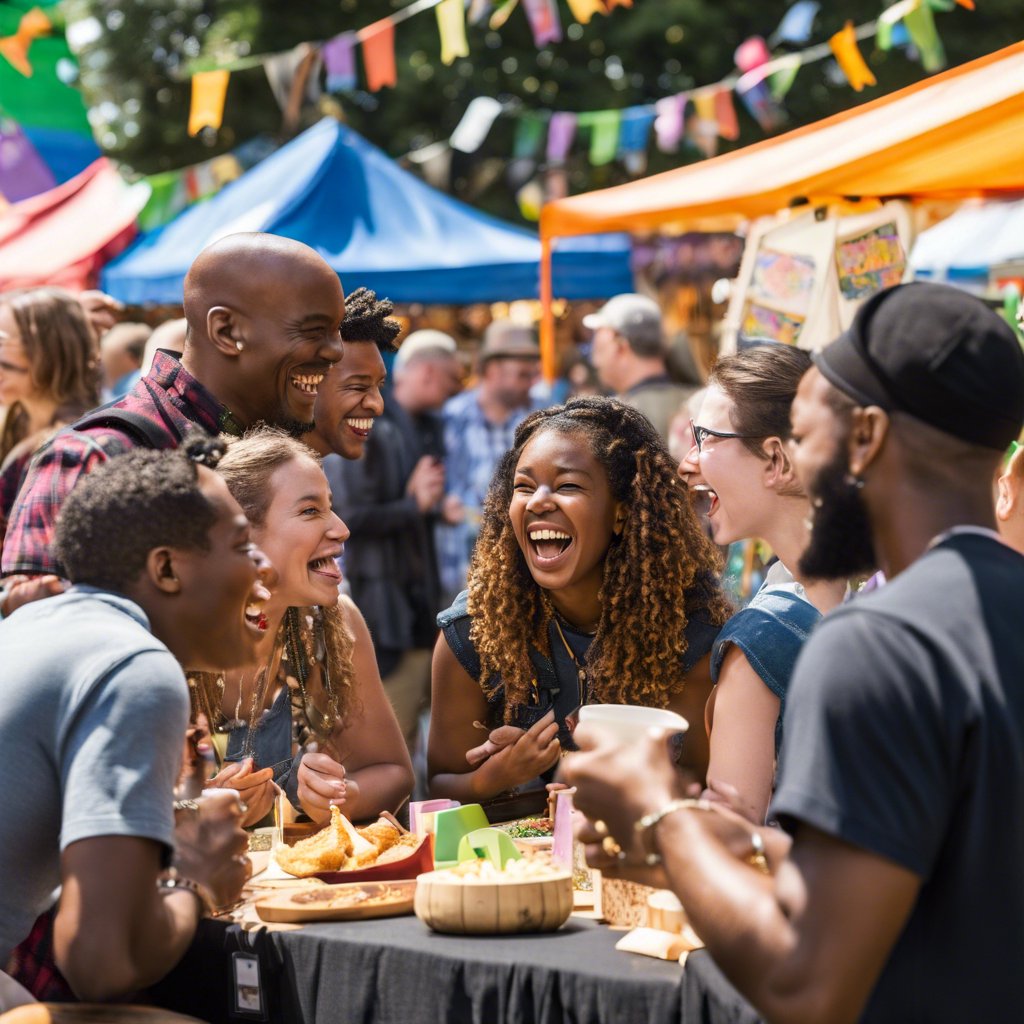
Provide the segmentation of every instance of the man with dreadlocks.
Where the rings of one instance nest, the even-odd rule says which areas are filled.
[[[707,656],[730,609],[717,584],[718,556],[692,514],[673,462],[656,431],[641,413],[613,399],[582,398],[531,415],[517,429],[513,446],[500,463],[486,501],[478,544],[470,568],[468,588],[438,620],[442,630],[434,654],[432,712],[428,760],[433,795],[485,802],[548,778],[563,749],[572,749],[571,728],[577,707],[586,703],[620,703],[671,708],[698,725],[687,736],[682,759],[702,776],[708,755],[702,713],[711,688]],[[485,750],[467,755],[482,739],[478,721],[495,730]]]
[[[346,298],[345,315],[341,325],[341,336],[345,346],[341,363],[336,366],[319,392],[314,409],[315,428],[303,439],[326,459],[325,467],[341,458],[354,461],[362,458],[371,432],[384,407],[382,389],[388,373],[381,353],[392,351],[402,325],[390,316],[394,305],[387,299],[378,300],[374,291],[360,287]]]
[[[443,426],[436,414],[457,387],[458,371],[454,340],[438,331],[420,331],[407,338],[394,362],[395,382],[360,461],[344,461],[333,456],[326,458],[323,469],[330,482],[334,507],[352,531],[352,542],[345,555],[346,576],[353,598],[369,625],[385,690],[391,700],[410,751],[416,747],[420,714],[429,696],[431,651],[436,635],[435,616],[442,606],[434,540],[435,512],[444,492]],[[373,324],[361,333],[375,338],[386,331],[392,339],[399,329],[396,321],[386,318],[392,307],[387,300],[375,302]],[[370,345],[348,345],[341,369],[344,380],[349,353]],[[350,339],[343,324],[343,338]],[[351,305],[362,289],[350,298]]]

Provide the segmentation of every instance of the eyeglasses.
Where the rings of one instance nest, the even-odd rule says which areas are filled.
[[[755,439],[761,435],[749,435],[731,432],[717,431],[695,424],[691,418],[690,423],[691,436],[699,454],[702,450],[702,446],[708,437],[713,437],[719,439]]]

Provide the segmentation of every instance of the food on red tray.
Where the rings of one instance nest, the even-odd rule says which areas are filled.
[[[390,863],[408,856],[411,849],[419,845],[421,838],[401,831],[398,827],[384,819],[358,830],[336,808],[332,806],[331,819],[325,828],[308,838],[300,840],[290,847],[279,847],[275,852],[276,861],[284,871],[297,877],[307,877],[324,872],[349,871]]]

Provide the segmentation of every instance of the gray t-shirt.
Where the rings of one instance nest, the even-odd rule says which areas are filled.
[[[1024,974],[1019,967],[1024,934],[1024,656],[1020,620],[1024,599],[1024,558],[992,537],[964,533],[945,539],[881,589],[833,611],[819,623],[797,661],[787,701],[780,781],[771,811],[788,830],[803,823],[905,867],[922,881],[917,900],[880,976],[861,1020],[873,1024],[997,1022],[1022,1020]]]
[[[173,790],[179,770],[188,715],[188,691],[182,670],[168,649],[150,633],[144,611],[126,598],[92,588],[77,587],[62,595],[25,606],[0,623],[0,749],[3,753],[4,777],[0,792],[0,964],[4,963],[10,950],[26,937],[36,917],[51,905],[60,882],[60,853],[71,844],[86,838],[111,835],[147,837],[169,846],[173,844]]]

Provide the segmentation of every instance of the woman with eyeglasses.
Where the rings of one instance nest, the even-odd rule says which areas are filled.
[[[693,496],[702,495],[708,503],[706,513],[715,542],[722,546],[752,537],[765,541],[778,558],[751,603],[732,617],[717,638],[712,652],[711,671],[714,687],[705,712],[709,736],[708,797],[725,799],[753,822],[764,822],[773,786],[787,685],[800,648],[820,616],[843,601],[846,580],[813,580],[800,573],[799,562],[808,541],[809,501],[795,474],[788,449],[791,439],[789,412],[799,381],[812,363],[807,352],[783,344],[754,348],[720,360],[712,371],[698,417],[692,424],[692,446],[678,467]]]

